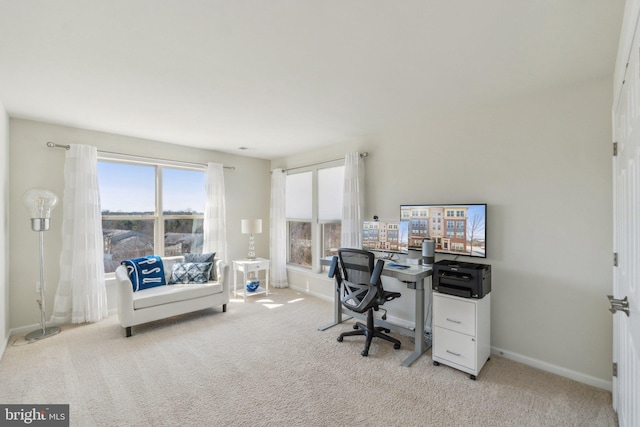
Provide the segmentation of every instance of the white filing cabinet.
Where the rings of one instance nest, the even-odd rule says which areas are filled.
[[[433,297],[433,331],[432,354],[433,364],[437,366],[442,363],[470,374],[470,378],[474,380],[490,356],[490,294],[485,295],[482,299],[465,298],[434,292]]]

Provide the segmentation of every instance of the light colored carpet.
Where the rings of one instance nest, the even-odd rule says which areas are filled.
[[[402,348],[395,351],[390,343],[374,340],[368,359],[359,355],[363,345],[362,337],[347,339],[341,344],[336,341],[337,334],[352,327],[350,322],[321,332],[316,329],[332,319],[332,304],[288,289],[278,289],[266,298],[252,297],[246,304],[233,299],[226,312],[214,309],[135,327],[131,338],[125,338],[115,316],[96,324],[63,327],[62,334],[28,345],[22,337],[13,337],[0,364],[0,403],[70,403],[71,425],[78,426],[326,426],[349,425],[402,426],[616,426],[610,393],[493,355],[474,382],[466,374],[445,366],[433,367],[429,351],[408,368],[399,365],[411,352],[414,343],[402,336]]]

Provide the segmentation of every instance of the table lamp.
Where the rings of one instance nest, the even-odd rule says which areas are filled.
[[[249,250],[248,254],[247,259],[252,260],[256,259],[255,252],[255,245],[254,234],[258,234],[262,232],[262,219],[242,219],[242,234],[250,234],[249,241]]]

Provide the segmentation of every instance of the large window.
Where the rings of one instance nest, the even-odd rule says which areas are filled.
[[[341,225],[344,171],[344,165],[326,165],[322,167],[317,167],[295,173],[289,172],[286,179],[286,211],[288,234],[287,257],[288,263],[320,270],[319,258],[336,254],[340,245],[341,235]]]
[[[181,255],[185,253],[202,252],[204,211],[206,200],[204,184],[205,175],[204,170],[185,169],[168,165],[155,165],[104,159],[98,161],[98,168],[102,214],[103,240],[105,273],[113,273],[122,260],[154,254],[165,256]]]

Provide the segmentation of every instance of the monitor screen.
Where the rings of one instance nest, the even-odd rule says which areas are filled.
[[[435,251],[439,253],[486,258],[486,218],[487,204],[420,204],[418,205],[401,205],[400,217],[402,221],[408,221],[409,249],[416,250],[421,250],[422,242],[426,237],[435,241]]]
[[[408,233],[409,221],[363,221],[363,249],[367,250],[394,253],[408,254],[409,235]]]

